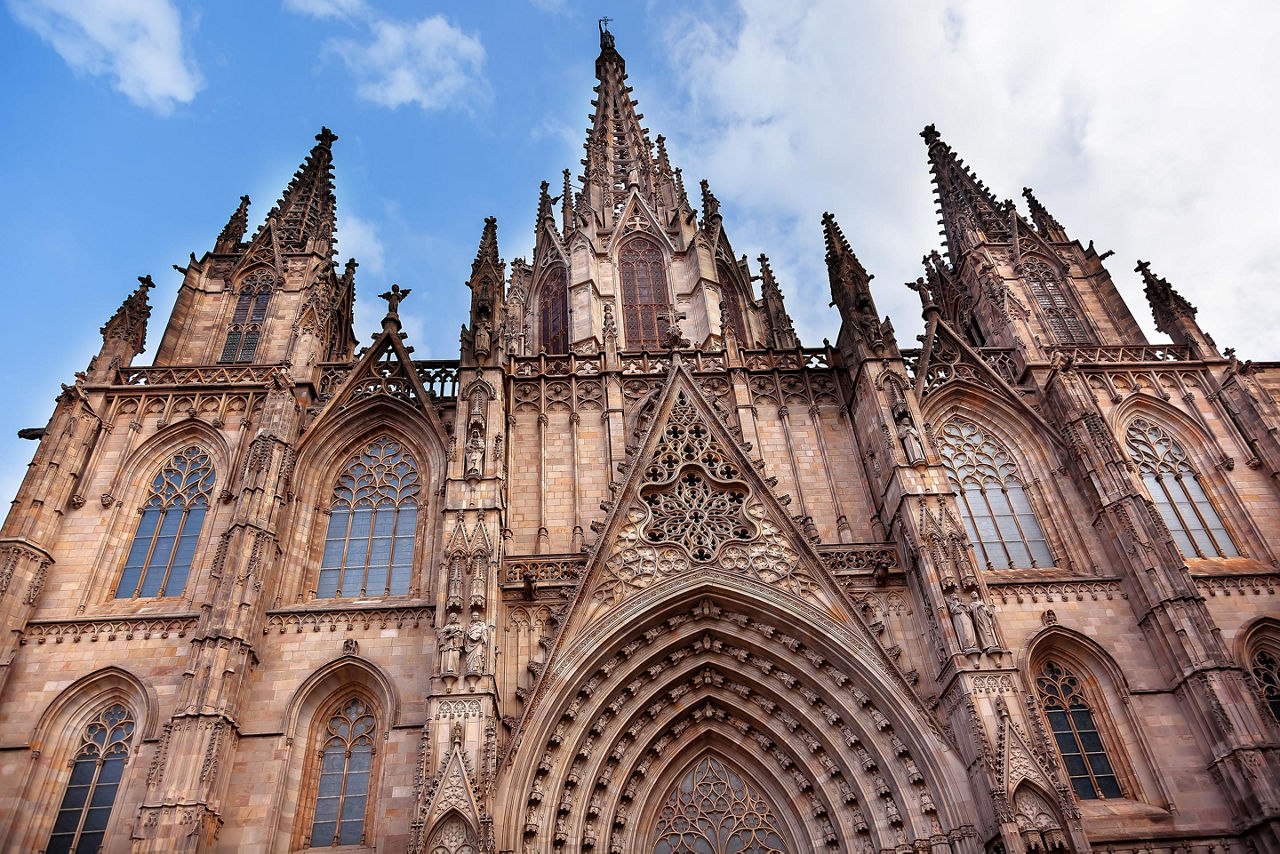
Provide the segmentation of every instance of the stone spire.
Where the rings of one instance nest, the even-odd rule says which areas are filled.
[[[247,230],[247,213],[250,202],[249,195],[242,195],[237,208],[218,237],[215,246],[215,252],[222,253],[236,252]]]
[[[491,216],[485,219],[476,257],[473,262],[468,285],[471,291],[470,329],[464,329],[464,355],[473,354],[477,363],[483,364],[492,350],[501,326],[504,307],[505,264],[499,256],[496,232],[496,218]],[[543,192],[545,196],[546,185],[544,181]]]
[[[124,346],[119,353],[130,358],[141,353],[145,348],[146,327],[151,313],[151,307],[148,300],[148,293],[154,286],[150,275],[137,278],[140,284],[124,301],[112,316],[100,330],[104,340],[104,350],[114,341],[121,342]]]
[[[596,61],[597,84],[591,117],[592,127],[587,130],[585,169],[582,179],[588,203],[602,218],[606,229],[611,229],[631,187],[636,187],[650,205],[656,206],[653,147],[631,95],[632,90],[626,83],[625,62],[614,46],[614,38],[602,21],[600,27],[601,52]]]
[[[701,179],[700,184],[702,200],[703,228],[710,229],[715,222],[723,219],[720,213],[720,203],[709,187],[708,179]]]
[[[1040,235],[1049,242],[1068,242],[1070,238],[1061,224],[1047,210],[1035,196],[1030,188],[1024,186],[1023,195],[1028,204],[1032,219]]]
[[[561,200],[562,233],[567,234],[573,228],[574,220],[573,192],[570,173],[570,169],[563,169],[563,186]]]
[[[281,198],[268,215],[268,222],[273,221],[279,250],[283,252],[298,252],[315,251],[328,256],[336,251],[332,237],[336,227],[336,202],[333,183],[332,143],[338,139],[327,127],[323,127],[316,137],[317,142],[293,177]]]
[[[874,349],[879,344],[883,344],[883,334],[880,320],[868,285],[872,279],[852,250],[840,227],[831,213],[826,211],[822,217],[826,250],[826,255],[833,305],[838,308],[843,322],[841,338],[848,332],[855,334],[864,346]]]
[[[941,138],[934,126],[929,124],[921,134],[927,145],[932,175],[950,260],[956,265],[965,252],[984,242],[1005,242],[1010,239],[1009,220],[1006,209]]]
[[[779,349],[791,349],[800,345],[794,330],[792,321],[785,307],[783,296],[774,278],[767,255],[761,253],[758,258],[760,266],[761,291],[770,337],[770,345]]]
[[[1144,291],[1151,308],[1157,329],[1171,338],[1178,345],[1193,345],[1201,348],[1201,357],[1209,357],[1216,353],[1216,346],[1211,338],[1199,326],[1195,318],[1197,310],[1189,301],[1179,294],[1165,278],[1156,276],[1151,270],[1149,262],[1138,260],[1135,270],[1143,277]]]

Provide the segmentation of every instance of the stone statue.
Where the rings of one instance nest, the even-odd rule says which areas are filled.
[[[485,443],[479,427],[472,427],[466,446],[465,454],[466,470],[465,474],[479,476],[481,472]]]
[[[967,607],[959,599],[953,592],[946,601],[952,624],[962,650],[966,652],[977,652],[978,648],[973,619]]]
[[[474,351],[477,357],[485,357],[490,353],[491,347],[491,336],[490,325],[487,320],[482,320],[476,325],[474,333],[473,345]]]
[[[995,632],[993,615],[991,610],[976,590],[971,592],[971,600],[968,606],[968,610],[971,617],[979,646],[985,651],[991,651],[999,648]]]
[[[913,465],[925,462],[925,453],[919,432],[908,417],[900,423],[897,430],[897,434],[909,463]]]
[[[463,645],[464,628],[460,623],[457,613],[451,613],[448,622],[438,631],[438,640],[440,652],[440,675],[457,675],[459,671],[460,658]]]
[[[466,629],[465,642],[466,664],[468,675],[485,673],[487,666],[489,633],[487,624],[482,620],[478,612],[473,611],[471,615],[471,622]]]
[[[398,307],[401,301],[411,293],[411,289],[401,289],[397,284],[393,284],[390,291],[389,291],[378,296],[388,302],[388,316],[398,316]]]

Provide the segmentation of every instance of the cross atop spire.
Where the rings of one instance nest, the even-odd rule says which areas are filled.
[[[286,252],[318,251],[328,255],[336,251],[332,237],[336,227],[336,200],[334,195],[331,145],[338,138],[325,126],[315,138],[317,142],[295,174],[278,202],[266,219],[275,221],[275,231],[280,250]]]
[[[1008,211],[942,139],[935,126],[930,124],[920,134],[926,143],[947,246],[953,265],[967,251],[984,242],[1007,242],[1010,238]]]

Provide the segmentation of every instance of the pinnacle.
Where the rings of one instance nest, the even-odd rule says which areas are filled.
[[[139,284],[122,303],[113,315],[100,330],[104,339],[115,338],[125,341],[130,345],[135,355],[142,352],[145,348],[146,325],[151,311],[148,298],[148,292],[155,287],[150,275],[137,277]]]
[[[276,220],[276,233],[284,251],[307,251],[309,243],[314,240],[327,241],[329,251],[333,251],[332,235],[336,229],[336,202],[333,185],[331,144],[338,138],[326,126],[315,137],[317,142],[294,175],[279,201],[267,216],[267,221]]]
[[[826,256],[829,260],[838,255],[852,252],[851,248],[840,227],[836,221],[833,214],[825,211],[822,216],[822,221],[826,246]]]
[[[1038,232],[1049,240],[1068,240],[1063,226],[1047,210],[1042,203],[1038,200],[1029,187],[1024,187],[1022,193],[1027,202],[1034,223]]]
[[[496,269],[501,265],[501,260],[498,255],[498,247],[496,233],[496,217],[490,216],[485,218],[483,230],[476,257],[473,262],[472,273],[473,279],[486,262]]]
[[[720,217],[719,209],[720,205],[719,201],[709,188],[709,183],[707,179],[702,179],[700,183],[704,224],[710,222],[713,218]]]
[[[247,213],[251,198],[247,195],[242,195],[236,210],[231,216],[217,239],[217,243],[227,248],[231,248],[242,240],[247,229]]]

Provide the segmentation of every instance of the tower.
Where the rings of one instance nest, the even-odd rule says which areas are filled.
[[[327,128],[251,239],[247,196],[204,256],[190,260],[152,365],[140,366],[154,282],[145,275],[102,328],[102,350],[60,395],[0,536],[0,769],[3,850],[208,851],[616,852],[696,850],[977,853],[1280,850],[1280,622],[1276,622],[1280,374],[1215,346],[1188,300],[1143,262],[1137,264],[1164,345],[1146,340],[1092,245],[1082,247],[1028,190],[1029,219],[984,187],[931,126],[924,132],[947,244],[923,257],[921,346],[910,348],[876,308],[874,279],[833,213],[821,215],[831,298],[842,324],[834,346],[802,347],[765,254],[753,270],[726,236],[732,215],[703,180],[696,211],[660,135],[651,144],[613,36],[603,25],[582,175],[539,187],[532,259],[502,260],[497,220],[485,219],[470,271],[456,271],[471,295],[455,360],[419,360],[399,318],[402,301],[427,297],[424,283],[393,284],[380,325],[358,350],[351,328],[357,261],[337,267],[332,134]]]

